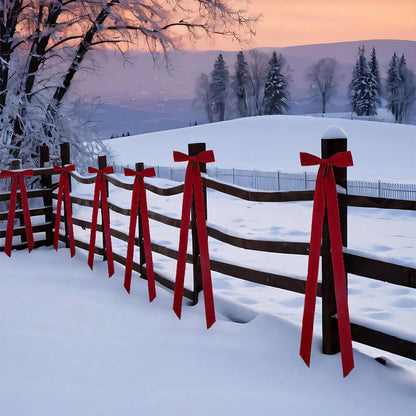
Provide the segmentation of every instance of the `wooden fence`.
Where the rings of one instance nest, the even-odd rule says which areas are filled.
[[[325,217],[321,248],[322,264],[322,283],[318,283],[317,293],[322,299],[322,316],[323,350],[324,354],[333,354],[339,351],[339,344],[330,250],[328,226]],[[416,288],[416,269],[402,266],[349,253],[345,250],[344,259],[346,272],[411,288]],[[31,217],[43,216],[45,221],[34,224],[35,246],[52,245],[54,218],[52,207],[52,199],[58,198],[53,192],[52,175],[56,174],[51,167],[41,167],[33,172],[41,178],[42,189],[28,190],[28,198],[43,198],[43,207],[30,209]],[[260,284],[304,294],[307,281],[286,276],[265,272],[215,260],[210,260],[211,269],[220,273]],[[204,176],[203,181],[205,196],[207,188],[248,201],[269,202],[304,201],[313,201],[314,191],[267,192],[247,190],[223,183]],[[208,236],[239,248],[267,252],[303,255],[309,255],[309,244],[302,242],[269,241],[240,238],[208,226]],[[416,360],[416,343],[356,324],[351,322],[352,340],[415,360]],[[408,210],[416,211],[416,202],[412,201],[350,195],[340,192],[338,196],[343,244],[346,249],[347,206]],[[196,303],[202,284],[195,213],[192,211],[190,227],[192,231],[192,253],[187,255],[187,263],[193,264],[193,290],[185,288],[184,296]],[[347,139],[322,139],[322,157],[327,158],[337,152],[347,150]],[[140,263],[133,262],[133,269],[146,279],[146,273],[141,224],[139,220],[139,237],[135,239],[135,245],[140,248]],[[162,188],[146,183],[147,190],[158,195],[169,196],[183,193],[183,184],[169,188]],[[180,228],[180,220],[149,210],[149,218],[172,227]],[[177,260],[178,251],[152,242],[152,251]],[[347,177],[347,168],[334,168],[337,184],[345,188]],[[134,186],[107,175],[106,180],[114,186],[127,190],[132,190]],[[14,235],[21,236],[21,242],[12,246],[17,249],[26,248],[24,227],[20,226],[14,229]],[[61,145],[61,165],[70,164],[69,144]],[[82,177],[75,172],[70,172],[71,178],[80,183],[92,185],[95,181],[95,177],[88,178]],[[108,207],[110,211],[129,217],[130,210],[109,202]],[[71,196],[71,204],[93,207],[93,200]],[[155,279],[167,288],[174,289],[174,282],[155,272]],[[111,228],[112,237],[128,242],[128,234],[121,230]],[[189,154],[194,155],[205,149],[205,144],[189,144]],[[90,230],[91,222],[74,217],[73,224]],[[41,151],[41,166],[48,165],[48,151],[43,145]],[[89,244],[75,238],[75,246],[88,251]],[[125,266],[126,258],[114,252],[114,260]],[[105,247],[96,247],[94,253],[106,257]],[[67,228],[59,239],[69,245]],[[10,193],[0,193],[0,201],[7,201],[10,197]],[[106,166],[106,157],[99,157],[99,169]],[[143,163],[136,163],[136,170],[143,170]],[[16,218],[22,219],[22,210],[17,210]],[[7,213],[0,214],[0,220],[7,220]],[[201,171],[206,173],[206,165],[200,164]],[[102,226],[98,223],[97,230],[103,232]],[[0,231],[0,238],[5,236],[5,231]],[[64,213],[60,218],[66,224]]]
[[[295,173],[279,171],[268,171],[252,170],[229,168],[222,168],[207,166],[207,173],[209,177],[224,182],[239,186],[258,190],[271,191],[288,191],[311,190],[315,189],[316,173],[307,171]],[[416,201],[416,183],[399,183],[377,180],[349,180],[347,182],[347,193],[351,195],[370,196],[382,198],[398,199]],[[179,167],[155,166],[156,177],[158,177],[180,182],[184,181],[186,167]],[[116,164],[114,168],[116,172],[121,173],[124,171],[124,167]]]

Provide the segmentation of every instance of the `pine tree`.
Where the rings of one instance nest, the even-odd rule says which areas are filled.
[[[380,100],[382,93],[381,88],[381,84],[379,72],[379,67],[377,59],[376,54],[375,48],[373,47],[370,58],[370,70],[373,75],[374,80],[376,83],[376,88],[379,99],[378,98],[377,104],[381,105],[381,98]]]
[[[226,65],[224,60],[222,54],[220,54],[214,64],[214,69],[211,74],[212,82],[210,86],[210,93],[213,106],[213,112],[218,114],[218,121],[224,121],[225,117],[226,103],[227,91],[229,86],[230,80],[230,76],[227,65]]]
[[[269,63],[270,69],[264,90],[263,113],[267,115],[282,114],[289,114],[289,102],[288,81],[281,71],[284,64],[284,58],[280,54],[278,59],[275,51],[273,53],[272,57]]]
[[[238,113],[240,117],[245,117],[250,115],[249,103],[249,99],[251,94],[252,86],[252,82],[249,71],[248,64],[242,51],[237,54],[237,60],[235,66],[235,79],[233,83],[233,88],[235,91],[237,98],[237,105]]]
[[[388,102],[388,107],[398,121],[399,105],[399,95],[400,83],[399,64],[397,55],[394,53],[390,61],[387,73],[386,89]]]
[[[350,100],[353,110],[359,116],[366,115],[368,116],[377,114],[377,102],[379,101],[378,86],[377,82],[366,60],[364,46],[358,50],[358,57],[353,72],[352,79],[349,85],[349,90]]]

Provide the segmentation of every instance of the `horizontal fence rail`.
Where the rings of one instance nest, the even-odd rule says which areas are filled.
[[[207,167],[207,174],[210,178],[231,184],[251,189],[267,191],[300,191],[315,190],[316,174],[311,172],[290,173],[280,171],[272,172],[255,170],[231,169],[212,167]],[[416,201],[416,183],[397,183],[378,180],[347,180],[347,193],[351,195],[403,200]],[[183,182],[185,175],[185,168],[156,166],[155,171],[157,177],[179,182]],[[115,172],[122,173],[124,168],[121,166],[115,165]]]
[[[280,172],[271,175],[278,179],[279,189],[264,190],[244,189],[241,186],[250,188],[263,177],[261,172],[255,171],[249,182],[241,183],[237,186],[224,182],[227,178],[224,172],[222,177],[217,180],[203,174],[203,186],[210,189],[248,201],[269,202],[312,201],[314,197],[314,184],[315,178],[308,174],[292,179]],[[366,256],[350,252],[344,246],[344,260],[346,272],[411,288],[416,288],[416,269],[370,258]],[[45,235],[36,239],[35,246],[51,245],[55,214],[52,209],[52,200],[58,197],[53,191],[57,187],[52,184],[52,175],[59,173],[48,167],[35,170],[35,175],[39,175],[43,189],[28,190],[28,199],[42,198],[44,204],[40,207],[30,207],[31,217],[44,216],[46,220],[33,226],[33,232]],[[260,284],[304,294],[307,280],[265,272],[210,258],[211,270],[225,275]],[[293,255],[309,255],[309,243],[249,239],[244,237],[234,235],[228,230],[220,229],[208,222],[207,231],[209,237],[242,249]],[[416,360],[416,343],[401,339],[352,322],[351,327],[353,340],[381,349]],[[416,201],[404,199],[395,199],[397,195],[382,199],[373,195],[355,195],[338,193],[340,206],[366,207],[388,209],[416,210]],[[193,246],[192,253],[187,253],[186,262],[194,266],[194,286],[192,290],[185,288],[184,293],[185,297],[196,302],[198,293],[202,286],[195,285],[195,276],[200,270],[199,256],[195,254]],[[184,187],[183,183],[170,187],[159,187],[145,180],[145,186],[148,191],[161,196],[182,195]],[[133,262],[133,269],[146,279],[146,270],[142,237],[139,220],[139,237],[135,237],[135,246],[140,249],[140,262]],[[148,211],[149,219],[177,228],[181,227],[181,220],[156,212]],[[13,244],[13,248],[19,249],[28,247],[24,240],[25,229],[21,221],[23,216],[21,208],[17,207],[16,220],[21,222],[14,230],[14,236],[21,236],[21,243]],[[151,242],[152,251],[177,261],[178,250]],[[115,187],[130,191],[134,188],[132,184],[112,175],[106,175],[106,181]],[[72,171],[69,178],[83,184],[95,184],[95,176],[82,176]],[[121,207],[113,202],[108,202],[108,210],[128,217],[132,214],[130,209]],[[71,204],[89,207],[93,207],[93,200],[71,195]],[[155,272],[155,279],[164,286],[174,290],[175,282]],[[125,231],[109,227],[111,236],[125,242],[129,240]],[[82,218],[73,217],[73,225],[86,229],[91,229],[91,223]],[[288,191],[283,189],[285,180],[295,181],[297,187],[304,186],[305,189]],[[75,245],[79,248],[89,251],[89,244],[75,237]],[[113,253],[114,260],[125,267],[126,258],[118,253]],[[95,254],[106,257],[106,247],[95,246]],[[65,227],[65,233],[58,238],[68,246],[68,233]],[[10,192],[1,192],[0,201],[9,201]],[[319,283],[317,289],[317,296],[324,297],[323,285]],[[234,181],[245,173],[233,169]],[[3,210],[0,214],[0,221],[6,221],[8,213]],[[69,164],[69,154],[62,156],[62,164]],[[169,179],[178,179],[180,175],[171,171]],[[66,214],[60,216],[60,220],[66,225]],[[5,230],[0,228],[0,238],[5,238]],[[195,218],[191,218],[190,230],[195,226]],[[330,319],[336,328],[336,318],[333,314]],[[98,223],[97,232],[103,232],[103,227]],[[164,174],[163,169],[159,168],[155,173]]]

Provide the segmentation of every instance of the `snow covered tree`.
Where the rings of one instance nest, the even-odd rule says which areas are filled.
[[[396,116],[396,120],[400,123],[404,123],[410,121],[412,111],[414,107],[416,96],[416,84],[415,77],[413,71],[409,70],[407,67],[406,59],[403,53],[398,64],[398,71],[400,79],[398,93],[398,106]]]
[[[321,105],[322,114],[326,113],[326,107],[330,99],[336,91],[337,61],[333,58],[321,58],[316,64],[311,67],[305,77],[310,81],[310,92],[311,96],[319,101]]]
[[[269,62],[270,69],[264,89],[263,110],[263,114],[267,115],[282,114],[288,114],[289,108],[289,99],[288,82],[285,75],[282,72],[283,68],[286,64],[284,58],[280,54],[278,59],[276,52],[273,52],[272,58]]]
[[[212,100],[213,110],[214,115],[217,115],[217,121],[224,121],[225,117],[226,105],[228,89],[230,84],[230,75],[222,54],[220,54],[217,58],[214,64],[214,68],[211,74],[212,81],[210,87],[210,95]]]
[[[389,66],[387,71],[386,90],[388,103],[388,107],[398,121],[399,110],[400,96],[400,87],[401,81],[399,71],[399,60],[395,52],[389,62]]]
[[[268,76],[269,66],[269,59],[266,53],[260,51],[256,49],[249,51],[249,58],[248,63],[251,81],[252,81],[252,99],[250,100],[251,114],[254,115],[260,115],[262,112],[262,108],[264,89],[265,84]]]
[[[193,102],[193,106],[195,110],[202,110],[207,116],[209,124],[213,122],[213,104],[211,94],[211,84],[208,75],[202,72],[197,80],[195,90],[195,98]]]
[[[252,93],[252,82],[248,67],[248,64],[242,51],[240,51],[237,56],[237,60],[235,66],[235,75],[234,80],[232,86],[237,98],[237,105],[238,115],[241,117],[245,117],[251,115],[250,106],[250,97]]]
[[[67,109],[68,95],[74,80],[85,64],[92,51],[98,48],[112,48],[121,52],[132,47],[146,49],[156,57],[160,54],[167,60],[169,51],[177,49],[185,38],[192,42],[202,36],[223,35],[239,40],[253,34],[256,17],[252,17],[241,6],[235,7],[231,0],[162,0],[156,1],[124,0],[0,0],[0,123],[2,148],[0,154],[0,166],[7,166],[12,158],[21,157],[25,166],[36,165],[37,147],[45,141],[51,148],[52,154],[59,151],[59,140],[71,140],[77,137],[79,146],[86,139],[75,130],[71,133],[68,129],[80,123],[73,120],[63,120],[73,114]],[[31,148],[24,149],[29,143]]]
[[[379,86],[366,60],[364,47],[359,48],[358,57],[353,72],[352,79],[349,85],[349,92],[350,100],[353,110],[359,116],[365,115],[368,116],[377,114],[377,104],[379,101],[379,97],[378,92]]]
[[[377,94],[379,98],[377,104],[380,105],[381,103],[382,90],[381,86],[381,82],[380,78],[378,61],[376,55],[376,51],[374,47],[373,48],[370,57],[370,63],[369,61],[370,70],[373,75],[374,81],[376,82],[377,86]]]

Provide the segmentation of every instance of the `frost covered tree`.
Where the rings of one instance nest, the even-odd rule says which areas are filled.
[[[68,108],[68,94],[75,79],[86,63],[86,57],[98,48],[112,48],[119,52],[138,47],[146,49],[156,56],[160,54],[165,57],[166,64],[169,51],[177,49],[185,38],[192,42],[202,36],[222,35],[241,40],[255,33],[253,27],[257,19],[230,0],[162,0],[156,1],[126,0],[0,0],[0,119],[1,139],[0,166],[7,166],[11,158],[20,157],[26,166],[35,165],[39,145],[45,142],[52,148],[52,154],[58,149],[59,141],[68,140],[82,147],[85,137],[84,125],[72,117],[73,108]],[[92,64],[90,70],[96,71]]]
[[[268,77],[264,89],[263,110],[263,114],[267,115],[284,114],[288,114],[289,110],[289,100],[288,81],[283,72],[286,65],[285,61],[281,54],[278,58],[277,55],[274,51],[272,57],[269,62],[270,67]]]
[[[335,58],[323,58],[310,68],[306,75],[306,79],[310,82],[309,90],[312,97],[320,102],[322,114],[326,113],[326,107],[330,99],[336,91],[337,64],[338,64]]]
[[[364,115],[368,116],[377,114],[377,104],[379,101],[378,89],[379,87],[365,57],[365,51],[363,46],[358,52],[358,57],[355,65],[353,71],[352,79],[349,85],[349,93],[351,106],[358,116]]]
[[[249,71],[248,64],[242,51],[237,54],[237,60],[235,66],[235,73],[234,80],[232,84],[233,89],[235,93],[237,100],[237,110],[239,117],[246,117],[251,115],[250,106],[250,101],[252,94],[252,82],[251,77]]]
[[[399,100],[400,91],[400,86],[399,61],[396,53],[394,53],[389,63],[389,66],[387,71],[386,90],[387,97],[388,103],[388,107],[397,120],[398,118]]]
[[[269,58],[266,53],[260,51],[256,49],[249,51],[249,57],[248,64],[252,86],[252,99],[250,100],[251,112],[252,115],[260,115],[262,112],[262,107],[264,91],[264,87],[266,82],[269,70]]]
[[[195,97],[193,102],[193,106],[195,110],[202,110],[207,116],[209,124],[213,122],[213,104],[211,94],[211,83],[207,74],[202,73],[197,80],[195,90]]]
[[[395,100],[391,100],[391,108],[397,122],[402,123],[410,122],[414,119],[414,115],[416,96],[416,82],[414,72],[408,69],[405,57],[403,54],[399,60],[397,55],[393,55],[392,61],[388,71],[387,90],[391,92],[391,97],[394,96]]]
[[[210,85],[210,95],[212,102],[213,114],[217,116],[215,121],[224,121],[227,101],[228,90],[230,83],[230,74],[227,66],[225,62],[222,53],[217,58],[214,64],[214,68],[211,73],[211,77],[212,81]]]

